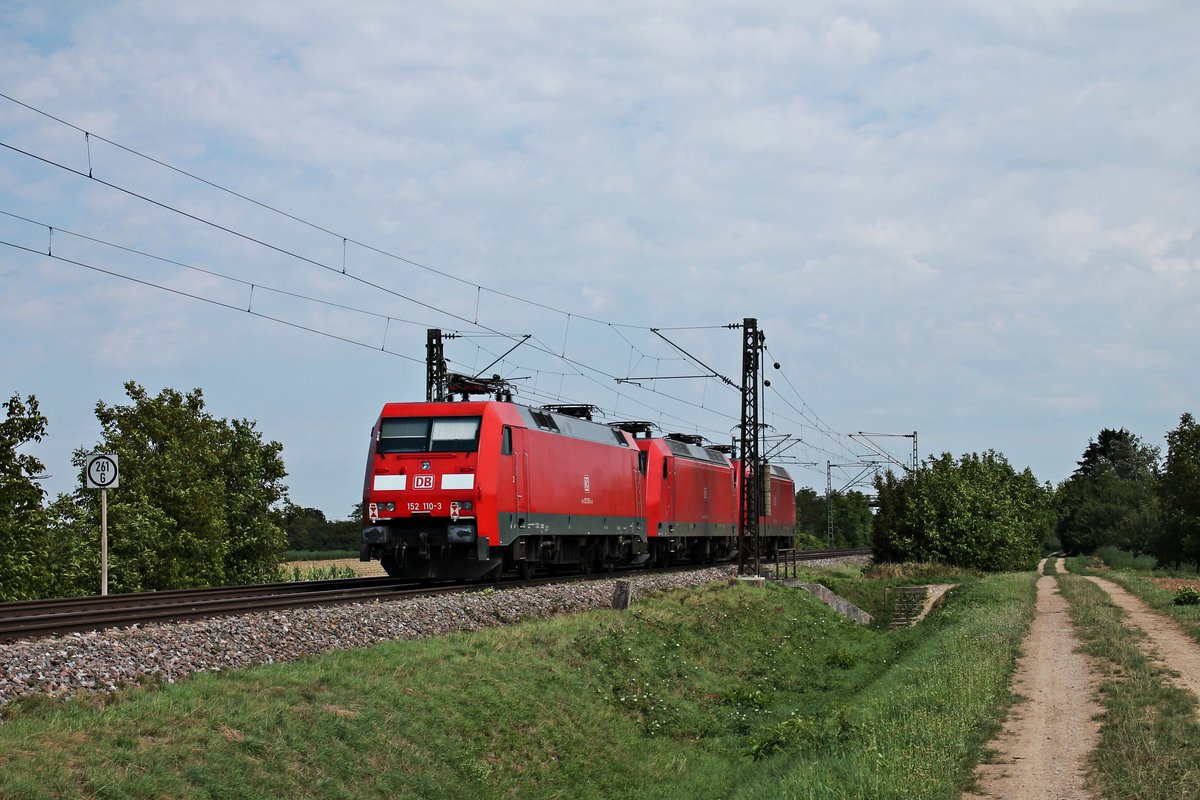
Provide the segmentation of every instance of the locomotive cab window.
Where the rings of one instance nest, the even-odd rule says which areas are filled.
[[[378,452],[385,453],[423,452],[428,434],[429,420],[416,418],[386,419],[382,420],[379,436]]]
[[[424,418],[384,418],[381,423],[377,450],[380,454],[435,452],[475,452],[477,448],[480,417]]]
[[[508,426],[504,426],[502,430],[501,455],[512,455],[512,429]]]
[[[436,418],[432,421],[430,443],[430,452],[472,452],[476,450],[480,418]]]

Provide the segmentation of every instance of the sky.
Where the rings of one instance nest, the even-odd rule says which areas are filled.
[[[915,431],[920,455],[997,451],[1042,481],[1063,481],[1100,429],[1124,427],[1156,446],[1184,412],[1200,413],[1200,5],[1189,0],[985,2],[511,2],[21,2],[0,1],[0,394],[36,395],[49,424],[47,438],[26,448],[45,463],[51,495],[75,486],[71,452],[100,441],[95,405],[127,403],[123,383],[202,391],[212,415],[253,420],[264,438],[282,443],[291,501],[345,519],[360,498],[369,432],[384,402],[425,399],[425,330],[442,328],[452,371],[504,375],[526,404],[593,403],[604,421],[638,419],[727,443],[739,422],[742,330],[726,326],[754,318],[766,339],[763,422],[800,486],[846,488],[878,448],[907,462]]]

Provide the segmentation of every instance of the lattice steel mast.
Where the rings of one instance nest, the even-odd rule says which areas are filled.
[[[448,380],[446,363],[444,354],[442,330],[432,328],[427,330],[427,402],[442,402],[446,400],[446,389]]]
[[[739,573],[747,572],[749,558],[753,558],[755,575],[758,573],[761,548],[760,513],[763,482],[760,441],[761,433],[759,410],[760,356],[765,337],[758,329],[756,318],[745,318],[743,322],[743,371],[741,389],[741,411],[740,434],[741,477],[739,502],[738,561]]]

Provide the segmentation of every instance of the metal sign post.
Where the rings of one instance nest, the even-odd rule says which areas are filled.
[[[107,537],[107,489],[101,489],[102,513],[101,558],[101,596],[107,596],[108,592]]]
[[[86,487],[101,489],[101,595],[106,596],[108,592],[107,535],[107,489],[119,487],[118,455],[94,453],[86,458]]]

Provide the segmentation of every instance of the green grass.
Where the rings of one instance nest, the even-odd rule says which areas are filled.
[[[1106,545],[1096,549],[1092,556],[1101,560],[1112,569],[1150,571],[1154,569],[1157,563],[1155,557],[1148,555],[1137,555],[1110,545]]]
[[[1200,751],[1195,746],[1200,730],[1196,720],[1196,700],[1187,692],[1167,684],[1161,670],[1153,665],[1138,647],[1145,644],[1145,634],[1122,623],[1123,612],[1112,604],[1101,589],[1083,578],[1067,575],[1059,577],[1061,590],[1072,606],[1070,613],[1087,653],[1096,658],[1106,676],[1100,688],[1105,715],[1101,741],[1091,758],[1092,777],[1099,782],[1105,796],[1125,800],[1163,800],[1200,797]]]
[[[287,664],[196,676],[175,686],[130,689],[119,696],[68,701],[22,700],[9,707],[0,728],[0,797],[213,798],[297,797],[496,798],[956,798],[1008,698],[1007,685],[1017,647],[1032,614],[1032,574],[972,579],[920,626],[893,633],[856,626],[797,589],[714,586],[642,599],[629,612],[598,611],[425,641],[394,643]]]
[[[996,721],[1012,698],[1007,689],[1020,642],[1032,619],[1034,592],[1032,574],[994,576],[962,586],[938,613],[898,638],[899,657],[881,677],[856,696],[843,698],[843,704],[823,721],[827,728],[836,727],[838,736],[813,738],[774,770],[757,776],[753,784],[731,796],[745,799],[798,798],[957,798],[984,746],[998,728]]]
[[[888,592],[900,586],[961,583],[978,579],[982,573],[939,564],[917,563],[883,564],[865,570],[857,567],[843,567],[825,568],[803,571],[799,574],[800,580],[820,583],[874,616],[873,626],[881,630],[887,630],[893,616],[895,597]]]

